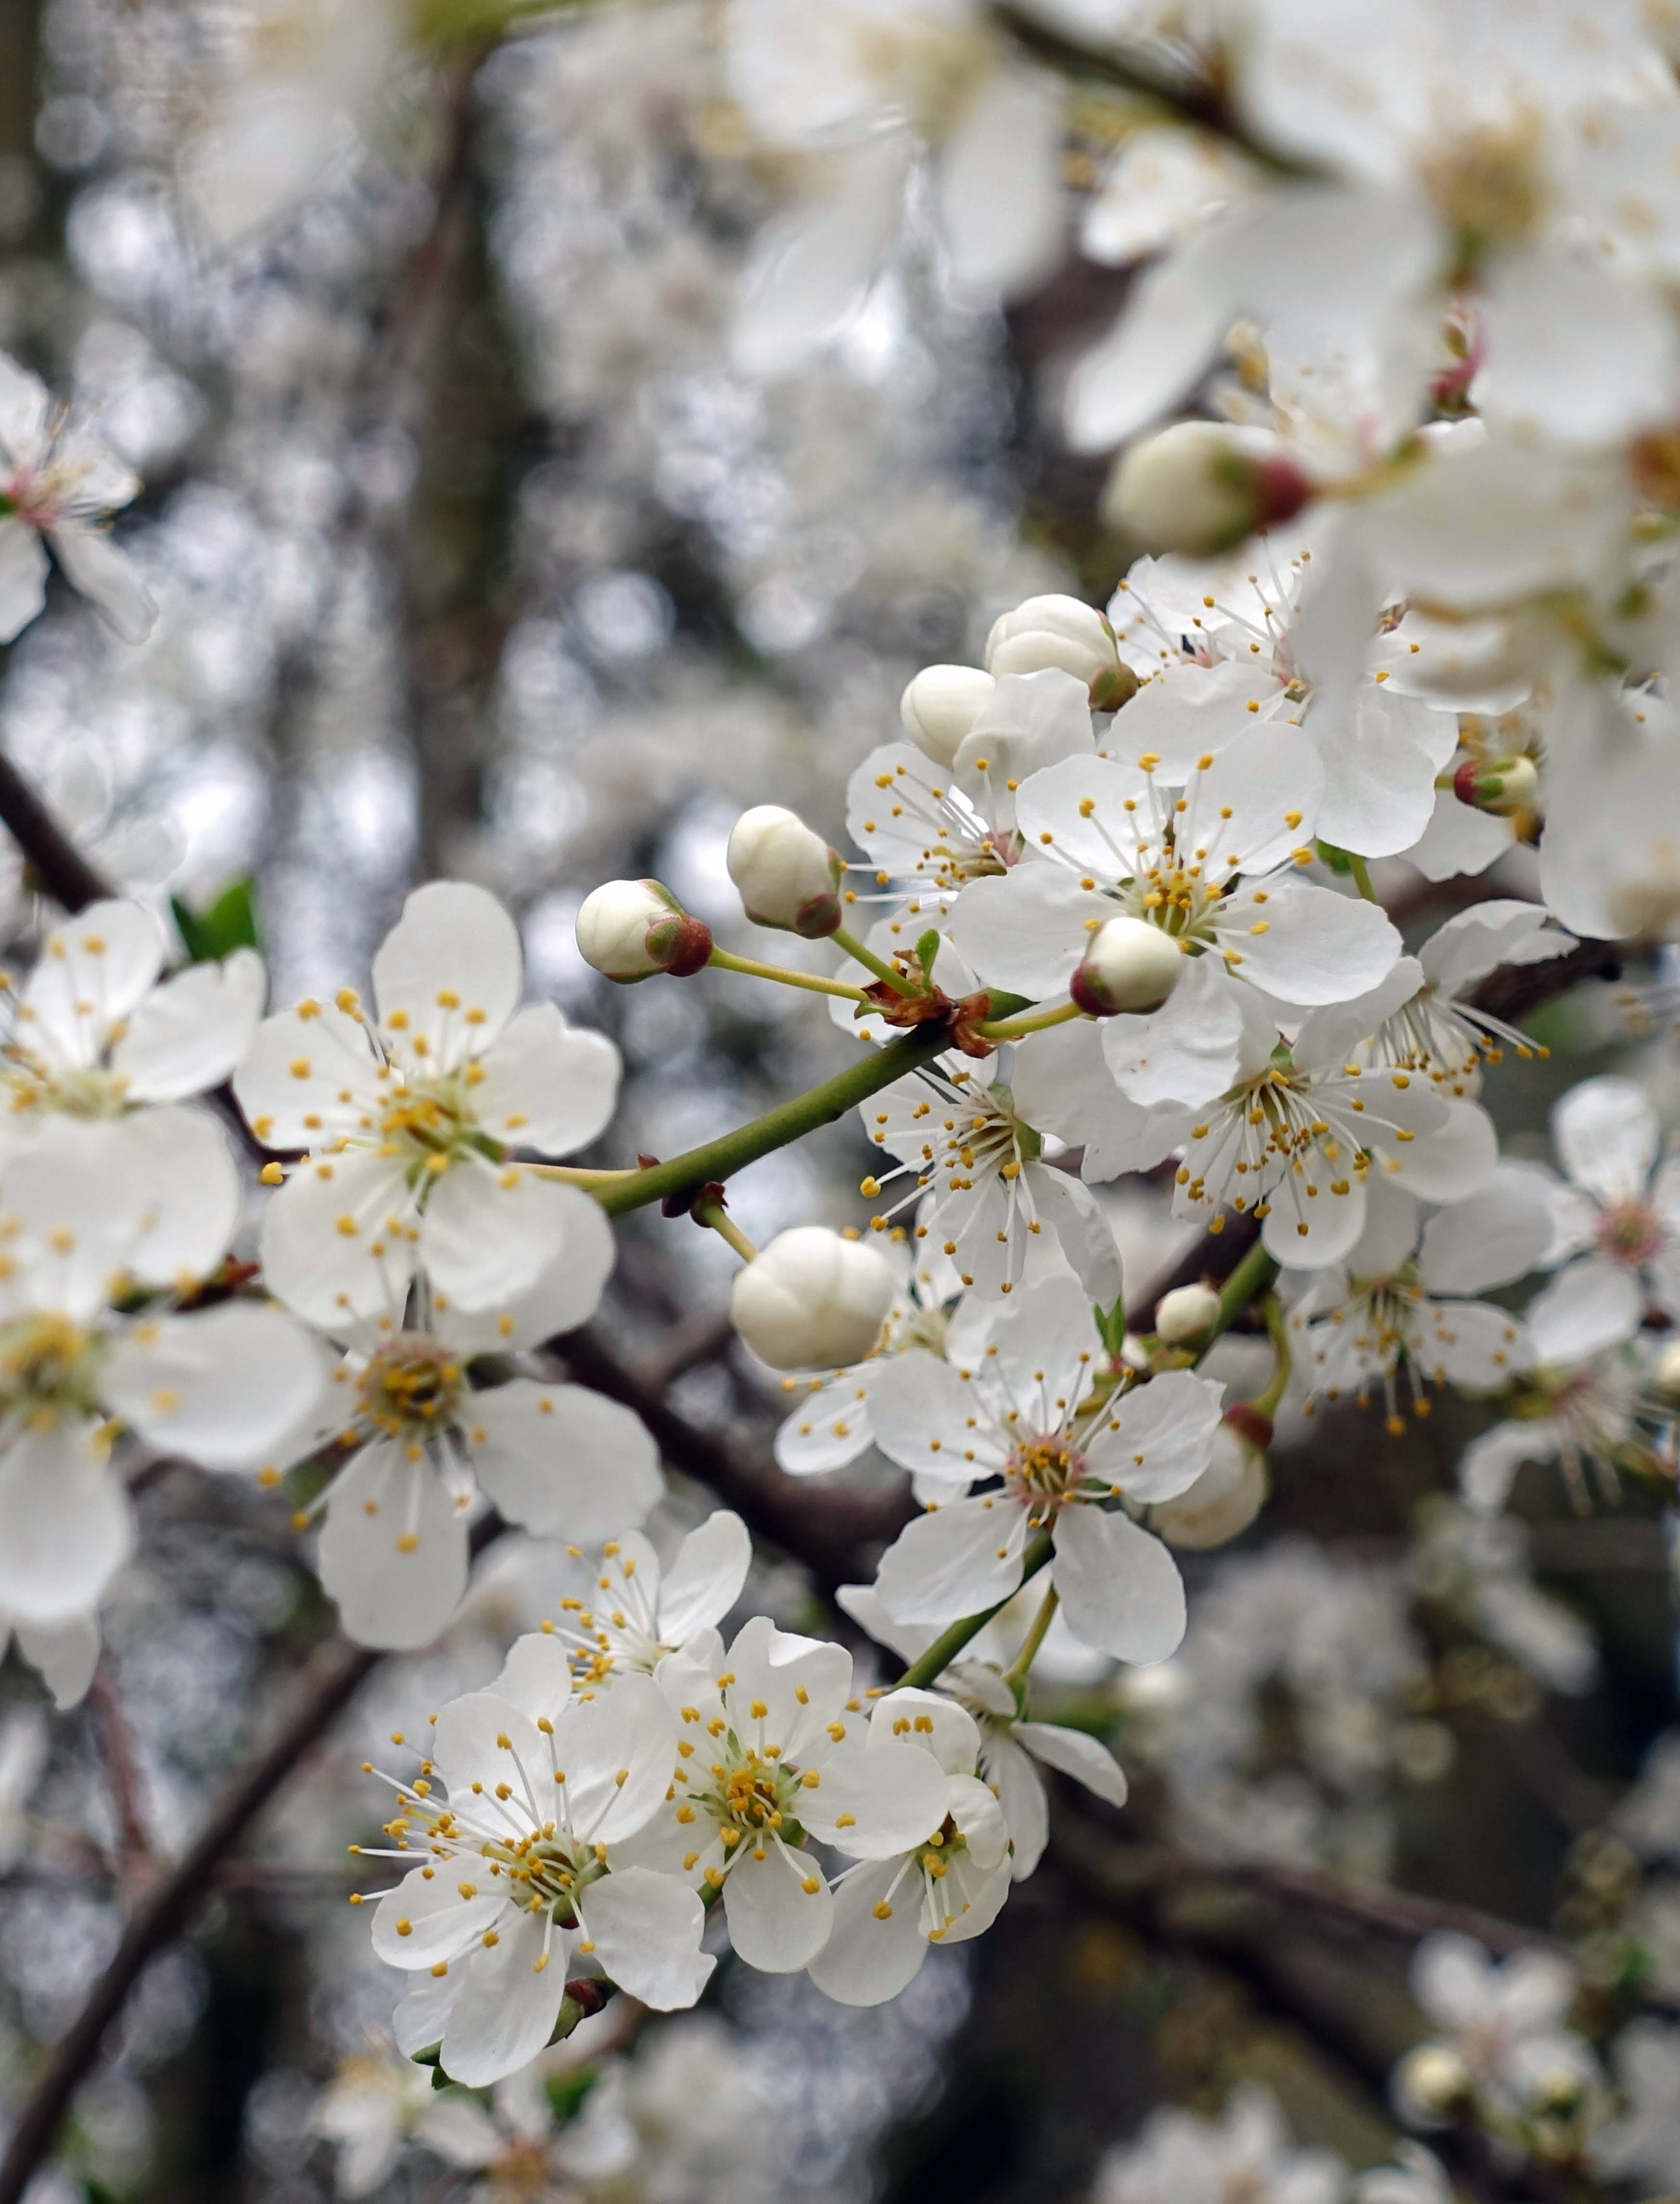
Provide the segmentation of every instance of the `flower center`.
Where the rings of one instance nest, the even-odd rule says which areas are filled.
[[[1635,1268],[1653,1259],[1661,1247],[1661,1230],[1653,1212],[1643,1204],[1623,1203],[1604,1212],[1596,1223],[1594,1235],[1600,1250],[1607,1259]]]
[[[425,1437],[453,1419],[465,1389],[460,1361],[453,1351],[429,1336],[408,1333],[377,1350],[355,1380],[359,1414],[390,1437]]]
[[[1017,1443],[1004,1470],[1007,1485],[1017,1498],[1027,1504],[1049,1503],[1058,1508],[1074,1497],[1085,1473],[1085,1458],[1063,1434],[1037,1437]]]
[[[0,1328],[0,1402],[8,1414],[23,1415],[34,1428],[46,1429],[62,1419],[92,1414],[98,1411],[92,1337],[62,1316],[44,1313]]]
[[[796,1768],[783,1761],[777,1748],[734,1750],[726,1760],[713,1765],[715,1788],[701,1801],[719,1823],[721,1840],[731,1852],[745,1839],[760,1840],[766,1832],[783,1834],[796,1818],[795,1810],[802,1778]]]

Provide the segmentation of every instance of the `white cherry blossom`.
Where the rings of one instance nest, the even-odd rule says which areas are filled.
[[[145,1295],[207,1276],[221,1260],[237,1217],[239,1182],[218,1128],[188,1111],[162,1108],[115,1125],[49,1121],[31,1145],[27,1167],[8,1170],[0,1199],[0,1608],[15,1628],[71,1625],[84,1643],[88,1614],[132,1546],[132,1514],[125,1487],[107,1462],[114,1431],[127,1426],[151,1446],[218,1468],[245,1468],[311,1412],[318,1397],[321,1369],[314,1341],[280,1310],[235,1298],[191,1312],[172,1313],[168,1297]],[[139,1290],[143,1304],[132,1312],[112,1303]],[[38,1642],[44,1661],[63,1649]]]
[[[111,513],[131,501],[141,487],[138,478],[92,431],[56,407],[46,386],[9,356],[0,353],[0,641],[13,640],[44,607],[50,545],[65,574],[124,642],[143,642],[157,621],[157,607],[125,554],[114,547],[104,527]]]
[[[1552,1111],[1552,1138],[1566,1182],[1547,1176],[1555,1229],[1547,1263],[1564,1266],[1534,1307],[1536,1318],[1570,1334],[1574,1355],[1582,1358],[1636,1335],[1650,1305],[1671,1317],[1680,1317],[1680,1158],[1665,1158],[1657,1117],[1642,1090],[1631,1080],[1606,1075],[1583,1081],[1565,1093]]]
[[[1033,1532],[1048,1529],[1055,1549],[1049,1572],[1070,1629],[1079,1639],[1118,1658],[1145,1663],[1167,1658],[1185,1630],[1184,1589],[1166,1547],[1110,1502],[1146,1504],[1184,1492],[1207,1466],[1221,1413],[1218,1385],[1180,1371],[1123,1389],[1098,1338],[1088,1302],[1073,1280],[1049,1279],[1030,1287],[996,1317],[974,1364],[965,1368],[911,1354],[890,1364],[872,1386],[870,1405],[877,1445],[920,1480],[920,1490],[952,1490],[903,1531],[881,1562],[876,1585],[884,1613],[895,1621],[944,1623],[1006,1600],[1021,1583],[1026,1548]]]
[[[369,1017],[349,990],[331,1004],[311,1000],[263,1022],[234,1080],[235,1093],[257,1137],[271,1147],[310,1152],[266,1211],[260,1241],[266,1283],[305,1319],[328,1330],[392,1313],[418,1271],[459,1311],[482,1310],[524,1291],[564,1256],[604,1280],[611,1233],[597,1205],[578,1188],[544,1176],[511,1152],[565,1154],[595,1138],[609,1119],[618,1091],[619,1058],[604,1036],[571,1029],[552,1004],[518,1008],[523,976],[518,931],[505,909],[481,888],[436,882],[415,892],[373,961],[376,1016]]]
[[[834,1909],[828,1886],[803,1845],[807,1834],[861,1860],[892,1857],[938,1824],[944,1809],[939,1771],[907,1746],[865,1750],[863,1703],[854,1692],[851,1657],[842,1646],[782,1632],[760,1614],[739,1632],[718,1668],[718,1644],[700,1643],[660,1662],[654,1679],[678,1716],[672,1786],[631,1855],[721,1893],[731,1941],[740,1958],[768,1972],[796,1972],[826,1943]],[[616,1681],[606,1698],[627,1686]]]
[[[989,1928],[1007,1898],[1011,1884],[1008,1826],[999,1800],[977,1774],[981,1743],[978,1727],[963,1708],[932,1692],[909,1689],[889,1693],[873,1710],[860,1759],[867,1766],[881,1754],[919,1750],[938,1776],[935,1812],[926,1816],[914,1840],[889,1855],[861,1861],[837,1877],[834,1887],[832,1928],[826,1945],[807,1970],[819,1988],[838,2003],[874,2006],[898,1994],[921,1970],[929,1944],[965,1941]]]
[[[677,1721],[660,1691],[645,1677],[624,1677],[609,1693],[574,1695],[565,1648],[540,1632],[518,1639],[493,1687],[453,1701],[436,1718],[426,1750],[426,1774],[396,1784],[397,1810],[387,1828],[398,1861],[420,1860],[380,1901],[372,1924],[375,1954],[418,1978],[398,2023],[405,2049],[441,2040],[444,2071],[468,2087],[483,2087],[528,2064],[553,2035],[573,1958],[592,1959],[627,1992],[661,2011],[692,2005],[715,1964],[699,1951],[704,1912],[695,1894],[677,1879],[623,1860],[623,1848],[660,1809],[676,1760]]]
[[[1424,1225],[1412,1195],[1380,1178],[1368,1187],[1364,1230],[1341,1264],[1317,1271],[1289,1313],[1298,1364],[1310,1397],[1352,1395],[1365,1406],[1375,1387],[1383,1395],[1390,1433],[1405,1429],[1400,1406],[1404,1385],[1409,1385],[1415,1413],[1428,1413],[1427,1386],[1449,1383],[1472,1391],[1499,1391],[1532,1365],[1535,1351],[1521,1321],[1497,1305],[1464,1296],[1519,1278],[1538,1266],[1551,1240],[1551,1223],[1544,1200],[1528,1175],[1507,1173],[1461,1203],[1440,1210]]]
[[[745,1524],[732,1510],[716,1510],[683,1540],[668,1566],[662,1566],[651,1543],[636,1530],[607,1542],[582,1597],[569,1594],[561,1599],[554,1632],[566,1648],[577,1686],[603,1687],[624,1674],[654,1674],[667,1655],[684,1650],[700,1638],[711,1644],[716,1628],[739,1598],[751,1562],[751,1540]]]
[[[961,1284],[985,1299],[1009,1295],[1025,1277],[1034,1242],[1051,1235],[1093,1301],[1108,1308],[1121,1296],[1121,1270],[1111,1230],[1093,1196],[1080,1181],[1043,1161],[1043,1138],[1016,1113],[1009,1089],[1002,1081],[985,1085],[965,1059],[951,1055],[937,1060],[861,1105],[860,1115],[871,1143],[901,1159],[895,1168],[865,1179],[861,1189],[870,1200],[903,1182],[897,1200],[873,1222],[881,1231],[902,1209],[915,1209],[914,1234],[954,1265]]]
[[[267,981],[263,960],[250,949],[239,950],[222,963],[197,963],[161,981],[166,945],[157,921],[137,904],[110,899],[92,904],[47,934],[36,964],[14,1004],[9,1030],[0,1046],[0,1087],[10,1105],[0,1123],[0,1140],[9,1144],[50,1113],[92,1121],[117,1117],[142,1105],[183,1101],[228,1079],[248,1046],[261,1015]]]
[[[1099,2169],[1091,2204],[1156,2204],[1169,2197],[1174,2204],[1222,2204],[1236,2196],[1255,2204],[1340,2204],[1347,2176],[1345,2165],[1330,2152],[1295,2147],[1281,2111],[1270,2092],[1251,2083],[1233,2091],[1217,2124],[1171,2106],[1152,2112],[1134,2142],[1108,2155]]]

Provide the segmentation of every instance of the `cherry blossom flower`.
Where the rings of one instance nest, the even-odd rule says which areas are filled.
[[[843,1873],[834,1885],[832,1928],[828,1941],[807,1969],[817,1986],[838,2003],[874,2006],[898,1994],[920,1970],[930,1943],[960,1943],[982,1933],[999,1913],[1011,1886],[1008,1830],[1002,1805],[976,1772],[980,1750],[979,1730],[964,1708],[932,1692],[911,1689],[890,1693],[874,1707],[860,1758],[867,1767],[881,1754],[920,1750],[938,1777],[934,1811],[924,1818],[915,1840],[884,1857],[866,1858]]]
[[[985,1299],[1014,1293],[1026,1274],[1031,1246],[1049,1230],[1093,1301],[1108,1308],[1121,1296],[1121,1279],[1113,1235],[1094,1198],[1080,1181],[1044,1162],[1042,1137],[1016,1114],[1009,1088],[1000,1082],[984,1087],[962,1058],[947,1056],[894,1084],[860,1107],[870,1141],[902,1158],[896,1168],[864,1180],[861,1191],[872,1200],[901,1180],[907,1183],[897,1201],[873,1221],[880,1231],[905,1207],[916,1206],[916,1241],[926,1238],[955,1268],[961,1284]]]
[[[221,1260],[238,1215],[239,1182],[218,1127],[190,1111],[162,1107],[114,1126],[50,1120],[32,1143],[27,1168],[9,1170],[0,1200],[0,1229],[7,1242],[0,1277],[0,1607],[15,1627],[72,1625],[84,1639],[88,1614],[128,1553],[133,1532],[127,1493],[106,1461],[114,1431],[126,1425],[151,1446],[219,1468],[244,1468],[311,1412],[321,1381],[317,1351],[308,1335],[280,1310],[236,1299],[186,1313],[172,1313],[167,1298],[132,1310],[133,1298],[207,1276]],[[46,1660],[62,1649],[43,1643],[36,1650]]]
[[[1649,2017],[1633,2020],[1614,2040],[1612,2059],[1625,2108],[1595,2132],[1590,2156],[1594,2170],[1614,2179],[1637,2178],[1642,2186],[1662,2187],[1680,2177],[1680,2029]]]
[[[1400,1407],[1402,1380],[1409,1381],[1414,1409],[1420,1416],[1429,1409],[1426,1385],[1448,1383],[1472,1391],[1499,1391],[1533,1364],[1534,1350],[1521,1321],[1494,1304],[1461,1296],[1520,1278],[1539,1265],[1549,1243],[1552,1225],[1543,1198],[1527,1174],[1507,1173],[1461,1203],[1440,1210],[1423,1226],[1413,1196],[1379,1178],[1368,1187],[1364,1229],[1342,1264],[1317,1271],[1290,1312],[1289,1325],[1310,1397],[1352,1395],[1366,1406],[1373,1386],[1381,1389],[1390,1433],[1405,1429]]]
[[[139,481],[92,432],[56,411],[46,386],[9,356],[0,353],[0,641],[10,641],[44,608],[49,543],[68,578],[125,642],[138,643],[146,638],[157,619],[157,607],[124,554],[111,544],[103,525],[111,512],[129,503],[139,489]]]
[[[1271,1001],[1303,1006],[1337,1003],[1378,985],[1400,955],[1400,939],[1380,909],[1294,877],[1312,857],[1311,834],[1322,775],[1315,750],[1298,731],[1268,724],[1190,763],[1181,794],[1156,774],[1157,753],[1146,750],[1135,766],[1111,759],[1071,760],[1033,775],[1016,797],[1024,846],[1035,854],[998,880],[977,880],[960,895],[951,926],[958,949],[985,981],[1038,999],[1065,989],[1084,955],[1087,935],[1117,911],[1162,929],[1201,969],[1189,993],[1182,981],[1159,1011],[1110,1021],[1103,1042],[1121,1089],[1139,1104],[1208,1101],[1230,1082],[1239,1053],[1240,1014],[1233,996],[1252,988]]]
[[[593,1546],[637,1527],[664,1493],[656,1444],[634,1412],[579,1384],[543,1383],[518,1373],[503,1383],[474,1387],[467,1372],[471,1357],[490,1343],[512,1353],[557,1331],[547,1298],[534,1295],[494,1325],[449,1308],[434,1309],[430,1328],[392,1329],[349,1352],[333,1371],[334,1386],[316,1425],[263,1467],[269,1480],[283,1463],[333,1445],[349,1455],[299,1522],[325,1514],[317,1559],[322,1585],[339,1605],[341,1626],[359,1643],[393,1649],[426,1644],[446,1626],[464,1592],[470,1567],[469,1518],[481,1493],[507,1520],[541,1537],[559,1536]]]
[[[1443,2050],[1458,2064],[1483,2112],[1505,2120],[1522,2120],[1556,2089],[1559,2079],[1578,2088],[1590,2088],[1600,2081],[1591,2048],[1565,2022],[1576,1991],[1576,1971],[1567,1960],[1551,1951],[1524,1948],[1500,1964],[1475,1940],[1455,1931],[1436,1930],[1423,1940],[1414,1955],[1411,1972],[1412,1994],[1441,2034],[1421,2052]],[[1408,2068],[1420,2055],[1415,2051],[1396,2072],[1395,2092],[1403,2113],[1416,2124],[1437,2124],[1442,2110],[1408,2087]]]
[[[700,1643],[661,1662],[654,1680],[680,1717],[674,1786],[630,1855],[720,1892],[731,1941],[740,1958],[767,1972],[796,1972],[824,1947],[835,1911],[828,1886],[802,1846],[807,1834],[858,1859],[894,1857],[938,1824],[944,1808],[938,1770],[907,1746],[865,1748],[861,1700],[854,1694],[851,1658],[843,1647],[779,1631],[762,1615],[754,1617],[736,1636],[719,1670],[714,1644]],[[606,1699],[626,1686],[615,1681]]]
[[[1346,2177],[1346,2165],[1329,2152],[1295,2147],[1276,2100],[1263,2088],[1247,2083],[1233,2093],[1217,2124],[1174,2106],[1153,2112],[1133,2142],[1109,2154],[1099,2169],[1092,2204],[1208,2204],[1239,2196],[1257,2204],[1341,2204]]]
[[[266,986],[264,963],[252,950],[239,950],[223,962],[195,963],[160,983],[165,945],[157,921],[137,904],[112,900],[96,903],[50,932],[14,1008],[9,1031],[0,1045],[0,1087],[10,1101],[9,1123],[0,1123],[0,1139],[9,1145],[52,1112],[89,1121],[118,1117],[141,1105],[184,1100],[224,1082],[240,1062],[260,1018]]]
[[[752,1558],[750,1536],[737,1514],[717,1509],[683,1540],[668,1567],[663,1567],[648,1539],[635,1530],[606,1543],[584,1597],[565,1596],[553,1631],[567,1650],[577,1686],[600,1689],[624,1674],[655,1674],[662,1660],[704,1639],[708,1649],[716,1640],[715,1630],[740,1597]],[[724,1649],[716,1642],[719,1666]]]
[[[1105,1745],[1085,1732],[1027,1719],[999,1661],[980,1658],[978,1639],[967,1656],[951,1664],[934,1688],[967,1709],[977,1726],[980,1739],[975,1771],[999,1798],[1009,1839],[1012,1880],[1029,1878],[1042,1857],[1049,1836],[1049,1804],[1041,1766],[1062,1773],[1117,1809],[1127,1803],[1126,1774]],[[894,1622],[874,1586],[845,1585],[837,1593],[838,1603],[876,1639],[908,1664],[926,1651],[938,1635],[936,1627]]]
[[[921,1489],[955,1488],[905,1529],[881,1561],[876,1585],[885,1613],[895,1621],[944,1623],[1006,1600],[1021,1582],[1024,1551],[1032,1532],[1048,1528],[1055,1544],[1049,1573],[1074,1635],[1116,1658],[1146,1663],[1168,1657],[1185,1630],[1184,1590],[1166,1547],[1109,1502],[1145,1505],[1182,1493],[1207,1466],[1220,1414],[1220,1388],[1187,1372],[1175,1372],[1121,1391],[1097,1336],[1088,1302],[1074,1280],[1048,1279],[1031,1287],[995,1318],[974,1366],[962,1368],[913,1354],[891,1363],[871,1388],[870,1407],[878,1446],[921,1480]]]
[[[404,2143],[411,2135],[426,2139],[426,2116],[440,2100],[431,2085],[431,2071],[376,2043],[367,2052],[341,2060],[334,2079],[316,2100],[310,2118],[313,2131],[335,2145],[334,2185],[338,2196],[353,2200],[375,2191],[395,2167]]]
[[[265,1213],[260,1244],[266,1282],[275,1295],[307,1320],[328,1330],[391,1313],[418,1271],[459,1311],[480,1310],[529,1289],[563,1254],[605,1282],[611,1234],[597,1205],[577,1188],[557,1182],[510,1155],[518,1147],[556,1156],[592,1141],[611,1117],[620,1071],[617,1052],[602,1035],[571,1030],[551,1004],[517,1010],[522,982],[518,933],[507,913],[482,889],[436,882],[415,892],[373,962],[376,1018],[346,990],[330,1005],[310,1000],[263,1022],[234,1080],[235,1093],[257,1137],[271,1147],[310,1151]]]
[[[398,2017],[399,2044],[408,2052],[441,2040],[442,2066],[455,2081],[481,2088],[529,2063],[553,2035],[573,1958],[592,1958],[626,1991],[660,2011],[692,2005],[714,1965],[698,1948],[705,1916],[696,1896],[677,1879],[622,1860],[623,1846],[646,1827],[662,1804],[677,1755],[677,1718],[649,1679],[626,1676],[608,1694],[574,1696],[564,1647],[539,1632],[517,1640],[494,1686],[453,1701],[437,1716],[426,1751],[426,1774],[396,1784],[395,1852],[374,1856],[423,1859],[380,1899],[372,1928],[375,1954],[417,1978]]]
[[[1660,1129],[1648,1100],[1637,1085],[1624,1077],[1607,1076],[1585,1081],[1565,1093],[1553,1111],[1551,1135],[1567,1183],[1546,1176],[1554,1220],[1554,1237],[1546,1259],[1564,1266],[1532,1313],[1553,1330],[1567,1330],[1576,1359],[1632,1337],[1639,1330],[1649,1303],[1671,1317],[1680,1317],[1680,1159],[1662,1160]]]

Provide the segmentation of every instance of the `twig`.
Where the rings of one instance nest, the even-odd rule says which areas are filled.
[[[152,1847],[142,1810],[139,1777],[127,1724],[106,1662],[102,1661],[90,1686],[86,1702],[95,1721],[117,1827],[117,1864],[119,1881],[143,1881],[152,1862]]]
[[[112,892],[58,825],[43,802],[8,758],[0,753],[0,820],[9,830],[44,891],[73,915]]]

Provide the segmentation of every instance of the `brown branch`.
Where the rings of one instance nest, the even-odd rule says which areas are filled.
[[[33,789],[7,758],[0,753],[0,820],[10,832],[41,887],[72,915],[113,892],[58,825]]]
[[[144,1881],[152,1864],[152,1847],[142,1809],[139,1776],[126,1716],[116,1693],[108,1663],[102,1660],[89,1688],[86,1702],[97,1727],[117,1829],[115,1862],[120,1882]]]

